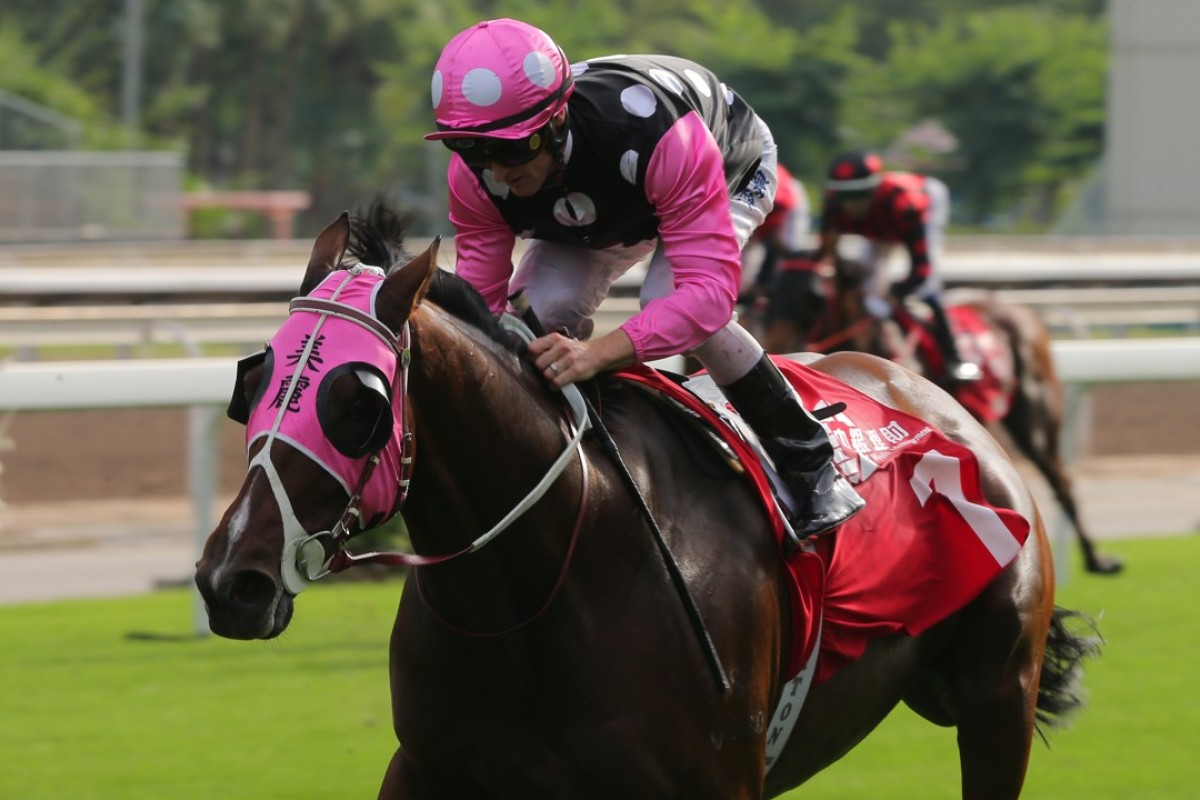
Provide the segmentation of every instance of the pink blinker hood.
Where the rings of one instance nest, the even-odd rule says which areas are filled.
[[[385,274],[379,268],[361,265],[329,274],[307,297],[294,300],[288,319],[270,340],[271,374],[265,377],[261,395],[251,410],[246,430],[247,451],[260,439],[266,438],[263,448],[267,457],[274,440],[282,441],[309,457],[339,482],[349,498],[353,496],[372,452],[353,459],[339,451],[323,432],[318,406],[322,381],[336,368],[350,363],[372,367],[387,381],[393,422],[387,441],[377,453],[379,461],[361,490],[361,527],[367,530],[394,516],[403,498],[402,442],[404,434],[404,385],[406,373],[398,355],[402,343],[381,324],[370,326],[354,318],[363,315],[377,322],[375,300]],[[305,306],[308,300],[322,301],[319,310]]]

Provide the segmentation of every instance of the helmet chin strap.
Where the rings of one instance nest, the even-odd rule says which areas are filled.
[[[549,131],[548,136],[549,141],[548,148],[555,157],[561,160],[564,155],[570,132],[569,117],[569,108],[565,104],[561,110],[563,116],[561,124],[556,125],[553,116],[547,126]]]
[[[556,126],[553,119],[547,124],[547,149],[555,161],[555,169],[546,180],[545,187],[554,188],[563,183],[566,166],[569,155],[571,140],[568,108],[564,105],[562,110],[563,116],[561,125]]]

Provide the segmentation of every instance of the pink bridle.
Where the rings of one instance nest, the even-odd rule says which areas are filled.
[[[385,274],[379,268],[361,265],[333,272],[307,296],[291,301],[289,318],[269,343],[275,358],[261,400],[253,406],[247,425],[247,450],[260,439],[266,439],[249,465],[260,467],[268,479],[281,514],[285,537],[281,572],[288,591],[297,594],[330,569],[323,539],[329,538],[336,547],[362,529],[379,525],[396,515],[407,494],[412,461],[412,435],[405,429],[407,371],[410,358],[407,324],[398,335],[378,320],[374,303]],[[321,381],[342,365],[357,365],[388,378],[393,427],[378,450],[352,458],[339,451],[321,429],[318,404]],[[272,445],[277,439],[304,454],[340,483],[350,500],[333,529],[310,534],[298,520],[272,458]]]
[[[398,336],[379,320],[375,312],[375,299],[384,279],[383,269],[362,265],[331,273],[311,294],[291,301],[289,318],[269,343],[275,357],[263,397],[253,407],[247,425],[247,449],[261,438],[267,439],[249,464],[264,471],[280,512],[285,535],[280,570],[286,589],[295,596],[315,580],[358,563],[375,562],[407,566],[436,564],[480,549],[519,518],[550,488],[576,450],[587,472],[580,441],[590,424],[582,394],[573,384],[562,391],[573,419],[571,440],[537,485],[494,527],[455,553],[433,556],[399,553],[350,554],[344,549],[347,540],[360,531],[384,523],[399,511],[407,495],[412,465],[413,434],[406,428],[408,368],[412,357],[407,322]],[[362,365],[391,378],[389,383],[392,430],[376,451],[356,458],[345,456],[330,441],[320,425],[318,399],[320,379],[344,365]],[[286,490],[270,455],[274,440],[283,441],[315,462],[340,483],[350,500],[332,529],[310,533],[296,517]],[[528,341],[534,337],[520,321],[506,315],[501,321]],[[586,479],[571,542],[577,537],[586,505]]]

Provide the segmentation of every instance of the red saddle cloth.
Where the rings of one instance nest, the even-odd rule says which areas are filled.
[[[1016,386],[1014,360],[1009,346],[987,322],[975,307],[967,305],[949,305],[946,310],[961,358],[979,366],[982,372],[980,380],[950,386],[950,393],[978,419],[986,423],[997,421],[1008,414]],[[940,350],[928,329],[914,318],[910,318],[906,325],[919,329],[917,353],[927,376],[936,381],[945,376],[945,364]]]
[[[867,507],[836,531],[809,541],[805,548],[789,554],[784,546],[784,529],[779,510],[771,495],[770,481],[755,450],[703,400],[654,371],[641,367],[621,371],[620,377],[659,389],[696,413],[722,435],[746,467],[745,477],[759,490],[789,571],[793,623],[788,678],[799,672],[816,643],[818,627],[821,633],[815,682],[821,683],[862,655],[871,639],[898,632],[917,635],[967,604],[1018,554],[1030,531],[1030,522],[1014,511],[990,506],[982,494],[979,465],[973,453],[917,418],[884,405],[827,375],[781,357],[772,357],[811,411],[844,402],[847,409],[822,421],[835,447],[835,464],[866,501]]]

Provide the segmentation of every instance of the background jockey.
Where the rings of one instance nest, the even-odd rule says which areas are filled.
[[[518,20],[500,19],[478,23],[451,39],[438,60],[431,85],[437,130],[425,138],[442,141],[453,153],[448,170],[450,219],[456,230],[457,273],[479,290],[494,312],[504,311],[509,293],[522,290],[547,330],[557,331],[534,340],[529,347],[546,379],[558,388],[620,366],[687,353],[696,356],[760,439],[796,499],[795,532],[801,539],[836,526],[861,509],[864,503],[831,463],[832,447],[822,426],[806,410],[758,342],[733,318],[740,277],[740,251],[771,208],[776,182],[776,147],[769,129],[744,100],[698,63],[667,56],[609,56],[573,65],[545,32]],[[618,277],[653,252],[641,292],[642,310],[617,329],[590,341],[592,316]],[[514,275],[513,250],[517,234],[531,240]]]
[[[811,225],[811,210],[807,195],[801,182],[781,162],[777,167],[777,189],[773,206],[764,221],[753,233],[751,241],[762,245],[762,257],[755,270],[743,260],[744,271],[741,288],[744,295],[766,297],[778,260],[809,247],[807,241]]]
[[[830,165],[821,217],[818,262],[834,263],[839,239],[843,233],[858,234],[867,241],[864,303],[868,312],[881,319],[890,315],[892,306],[883,296],[888,289],[884,266],[892,250],[900,244],[908,251],[909,275],[890,287],[890,292],[898,301],[912,294],[926,303],[932,312],[930,330],[945,360],[947,378],[956,381],[975,381],[982,375],[979,367],[960,358],[941,297],[941,285],[938,268],[942,253],[944,229],[949,217],[949,191],[937,178],[910,173],[884,172],[881,157],[863,150],[837,156]]]

